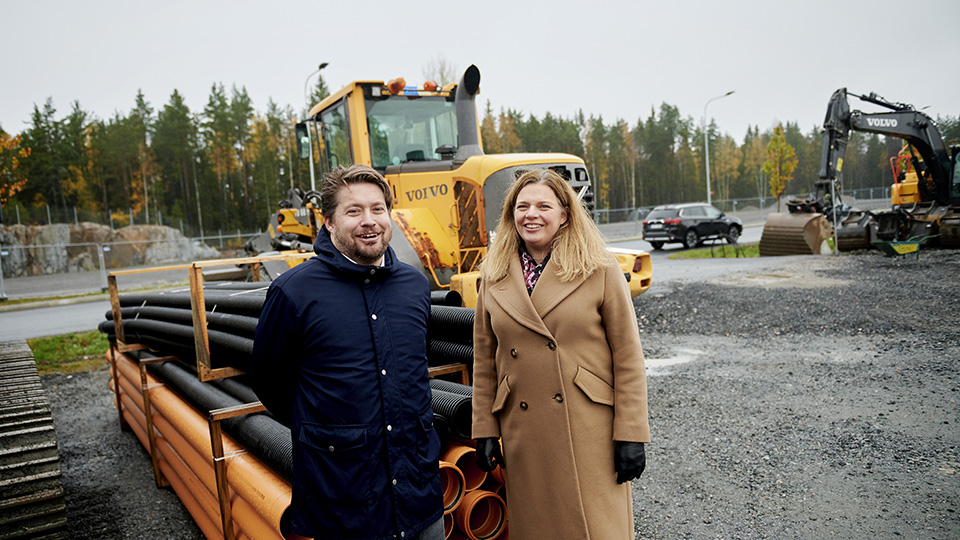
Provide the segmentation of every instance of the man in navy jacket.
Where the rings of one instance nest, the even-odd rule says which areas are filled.
[[[316,256],[284,273],[270,285],[255,333],[252,375],[254,390],[270,412],[292,429],[294,469],[291,526],[294,534],[325,539],[443,539],[442,502],[438,469],[439,440],[433,429],[426,355],[426,337],[429,314],[429,283],[423,274],[398,260],[389,244],[392,234],[390,215],[392,191],[381,175],[368,166],[356,165],[331,171],[321,190],[323,222],[315,243]]]

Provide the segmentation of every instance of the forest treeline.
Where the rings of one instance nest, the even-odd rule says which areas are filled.
[[[178,91],[172,93],[168,102],[155,110],[140,91],[130,112],[103,119],[92,116],[75,101],[66,115],[59,115],[51,100],[35,107],[28,127],[19,134],[0,132],[0,194],[6,223],[10,223],[13,208],[25,223],[46,222],[50,207],[62,221],[72,221],[77,214],[100,222],[112,217],[115,224],[138,223],[182,224],[194,236],[201,230],[259,230],[291,186],[310,187],[309,164],[296,158],[294,127],[298,114],[292,108],[269,101],[263,111],[256,110],[245,88],[226,90],[222,84],[214,84],[203,110],[191,111]],[[583,157],[598,189],[597,208],[618,209],[706,199],[703,125],[666,102],[632,124],[620,118],[611,121],[581,112],[570,119],[547,113],[541,118],[509,108],[496,109],[488,102],[480,113],[483,144],[485,152],[564,152]],[[750,127],[741,140],[734,139],[711,121],[708,127],[712,199],[721,207],[726,200],[770,197],[770,179],[762,169],[775,128]],[[844,189],[884,188],[893,182],[888,159],[898,151],[901,141],[853,131],[844,162]],[[783,136],[796,155],[796,167],[785,193],[805,194],[812,191],[819,167],[821,140],[819,125],[804,132],[797,123],[781,125]],[[941,133],[955,144],[960,140],[960,121],[940,118]],[[313,94],[318,99],[328,92],[321,77]]]

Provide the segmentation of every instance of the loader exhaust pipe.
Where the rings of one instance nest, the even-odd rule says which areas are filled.
[[[464,73],[457,87],[455,97],[455,104],[457,117],[459,146],[454,159],[455,162],[463,162],[469,157],[484,154],[480,144],[475,97],[479,90],[480,78],[479,68],[472,64]]]

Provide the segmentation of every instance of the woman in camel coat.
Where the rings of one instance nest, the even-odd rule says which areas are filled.
[[[634,308],[622,270],[605,247],[597,229],[567,183],[551,170],[533,170],[521,176],[508,192],[495,239],[482,266],[474,332],[473,436],[477,439],[478,465],[489,471],[499,464],[505,468],[511,540],[559,539],[621,540],[634,538],[633,514],[629,480],[639,477],[645,465],[644,442],[649,442],[645,369]]]

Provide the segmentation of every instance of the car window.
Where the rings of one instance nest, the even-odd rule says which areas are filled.
[[[645,219],[647,220],[668,219],[676,217],[677,213],[677,209],[654,209],[647,215]]]
[[[696,206],[682,209],[680,213],[684,217],[701,217],[705,215],[703,207]]]
[[[707,217],[717,219],[715,218],[719,218],[722,212],[714,207],[708,206],[704,208]]]

